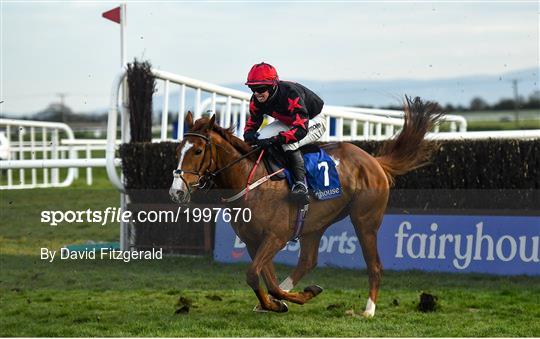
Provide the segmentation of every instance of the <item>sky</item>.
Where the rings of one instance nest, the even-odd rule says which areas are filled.
[[[218,2],[135,2],[127,1],[127,59],[148,60],[157,68],[208,82],[222,84],[243,82],[252,64],[264,61],[275,65],[282,79],[293,80],[305,79],[321,81],[350,80],[437,79],[473,75],[493,75],[539,66],[539,10],[537,1],[455,1],[421,2],[408,1],[308,2]],[[19,115],[37,112],[46,108],[50,103],[59,101],[59,93],[65,93],[65,103],[75,111],[90,112],[108,107],[112,82],[120,67],[120,26],[101,17],[101,13],[118,6],[119,2],[14,2],[1,0],[1,12],[0,113]]]

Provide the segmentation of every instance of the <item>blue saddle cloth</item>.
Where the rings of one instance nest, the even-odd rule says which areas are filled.
[[[318,200],[328,200],[341,196],[342,190],[335,164],[331,157],[322,149],[317,152],[303,154],[306,171],[306,177],[308,186]],[[289,185],[292,186],[293,182],[292,176],[288,170],[285,170],[286,175]]]

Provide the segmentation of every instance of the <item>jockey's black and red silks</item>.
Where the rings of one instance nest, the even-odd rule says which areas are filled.
[[[279,144],[288,144],[297,142],[306,136],[308,129],[308,121],[320,113],[324,104],[323,100],[313,92],[301,84],[287,81],[279,81],[274,92],[270,96],[266,102],[261,103],[252,95],[250,102],[250,114],[244,130],[244,139],[246,140],[259,129],[263,121],[265,114],[271,116],[276,119],[291,127],[288,131],[281,132],[275,137],[275,142]]]

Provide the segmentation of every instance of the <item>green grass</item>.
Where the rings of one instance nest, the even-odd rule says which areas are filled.
[[[535,120],[532,119],[528,120],[520,120],[519,125],[512,121],[472,121],[468,122],[467,131],[482,131],[505,130],[511,130],[522,129],[520,130],[529,129],[540,129],[540,120]]]
[[[468,123],[467,131],[481,131],[504,130],[531,129],[540,129],[540,111],[537,109],[520,110],[519,122],[514,121],[515,113],[514,111],[471,111],[449,112],[449,114],[461,115],[467,119]]]
[[[318,268],[303,280],[300,287],[315,283],[325,287],[325,292],[304,306],[290,304],[287,314],[262,314],[251,312],[257,300],[245,283],[246,264],[225,265],[213,262],[211,258],[170,256],[161,260],[124,262],[101,260],[57,260],[51,263],[39,259],[39,247],[57,249],[66,244],[83,243],[88,240],[103,241],[117,240],[118,225],[72,224],[53,227],[40,223],[40,211],[45,210],[64,210],[103,209],[108,206],[118,206],[118,194],[102,176],[97,178],[97,188],[87,189],[81,179],[73,188],[0,192],[0,336],[165,336],[169,337],[230,336],[321,336],[344,337],[379,336],[473,336],[486,337],[540,336],[540,278],[520,276],[507,277],[473,274],[451,274],[418,272],[385,272],[375,319],[358,319],[344,314],[349,309],[362,312],[367,294],[367,277],[365,271]],[[440,309],[433,313],[420,313],[416,309],[421,290],[439,296]],[[188,314],[175,315],[176,303],[180,295],[191,299],[193,304]],[[283,279],[291,268],[278,265],[278,276]]]

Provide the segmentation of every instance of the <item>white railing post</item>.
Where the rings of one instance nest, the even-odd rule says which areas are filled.
[[[223,125],[221,126],[226,127],[227,127],[230,125],[231,115],[232,104],[231,100],[232,100],[231,96],[228,96],[227,98],[226,105],[225,120]]]
[[[336,137],[337,141],[343,141],[343,118],[341,117],[336,119]]]
[[[385,130],[385,137],[388,138],[392,137],[394,133],[394,125],[386,125]]]
[[[51,159],[56,160],[59,158],[58,147],[59,136],[58,129],[54,129],[51,136],[52,144]],[[52,180],[52,184],[54,185],[58,185],[59,180],[58,176],[59,172],[58,168],[54,168],[51,170]]]
[[[245,123],[247,119],[247,108],[248,104],[246,100],[242,100],[238,128],[237,132],[237,136],[241,137],[243,134],[244,129],[245,127]]]
[[[180,86],[179,105],[178,117],[177,130],[177,140],[181,140],[183,135],[184,126],[185,112],[185,102],[186,90],[186,86],[187,85],[183,84]]]
[[[42,127],[42,150],[43,160],[47,160],[48,157],[47,152],[47,131],[45,127]],[[49,181],[49,173],[48,168],[43,168],[43,181],[44,185],[48,185]]]
[[[356,140],[357,138],[357,120],[352,118],[350,126],[351,130],[350,136],[351,134],[351,140]]]
[[[382,138],[382,124],[380,123],[376,123],[375,128],[375,132],[376,140],[381,140]]]
[[[30,137],[31,145],[30,149],[31,155],[31,160],[35,160],[36,158],[35,135],[35,127],[32,126],[30,129]],[[37,170],[34,168],[31,170],[32,186],[36,186],[37,184]]]
[[[8,141],[8,160],[12,160],[12,153],[11,146],[12,142],[11,137],[11,129],[9,123],[6,127],[6,134]],[[11,188],[13,184],[13,172],[10,168],[7,171],[7,188]]]
[[[22,126],[18,126],[19,153],[19,160],[24,160],[24,154],[23,135],[25,132],[25,130]],[[25,182],[25,173],[24,169],[19,169],[19,184],[24,186]]]
[[[87,167],[86,170],[86,181],[88,186],[91,186],[93,182],[92,173],[92,169],[91,167]],[[89,160],[91,159],[91,151],[90,146],[88,143],[86,146],[86,159]]]
[[[365,121],[363,125],[363,136],[364,140],[366,140],[370,139],[370,123],[367,121]]]
[[[167,139],[168,122],[169,100],[169,80],[165,80],[164,89],[164,99],[162,113],[161,128],[160,139],[163,141]]]
[[[197,88],[196,91],[195,101],[195,105],[194,120],[196,120],[200,118],[201,116],[201,110],[200,112],[201,106],[201,88]]]

